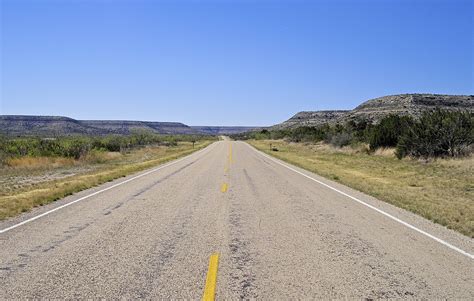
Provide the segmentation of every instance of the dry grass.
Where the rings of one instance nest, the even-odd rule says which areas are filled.
[[[395,156],[395,148],[378,148],[374,153],[374,155],[378,156],[382,156],[392,158]]]
[[[306,145],[281,141],[270,141],[274,146],[278,148],[279,152],[269,152],[269,141],[249,141],[250,144],[267,153],[291,163],[371,195],[379,199],[411,211],[435,222],[453,229],[470,237],[474,237],[474,158],[454,159],[440,159],[429,162],[407,159],[399,160],[394,157],[391,149],[381,151],[373,155],[368,154],[362,151],[352,151],[345,149],[335,149],[326,145]]]
[[[80,160],[86,163],[104,163],[122,158],[123,156],[124,155],[119,152],[107,152],[95,151],[91,151],[84,157]]]
[[[7,167],[14,168],[19,169],[17,168],[35,169],[48,168],[52,168],[64,166],[70,166],[78,164],[74,159],[70,158],[56,157],[23,157],[19,158],[10,158],[5,162]]]
[[[191,143],[181,143],[175,147],[150,147],[133,151],[125,155],[114,153],[93,154],[88,158],[84,158],[78,161],[60,160],[60,158],[24,158],[13,161],[12,166],[1,169],[0,184],[19,177],[42,177],[47,180],[17,186],[13,189],[8,185],[0,185],[0,220],[28,211],[34,207],[41,206],[82,190],[93,187],[136,172],[144,170],[163,163],[189,154],[203,148],[212,142],[197,142],[194,150]],[[73,171],[70,176],[53,178],[44,176],[53,168],[50,163],[57,163],[61,171]],[[81,172],[74,172],[79,164]]]
[[[78,160],[72,158],[60,157],[31,157],[27,156],[18,158],[10,158],[5,161],[6,168],[21,169],[26,169],[30,170],[35,169],[49,169],[61,167],[65,167],[74,166],[92,163],[103,163],[121,158],[123,155],[119,152],[113,152],[91,151],[85,156]]]

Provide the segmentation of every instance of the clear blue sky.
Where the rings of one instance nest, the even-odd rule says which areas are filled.
[[[420,92],[456,94],[474,94],[473,1],[444,0],[421,1],[207,1],[45,1],[1,0],[1,91],[0,114],[62,115],[80,119],[118,119],[168,121],[179,121],[192,125],[270,125],[283,121],[300,110],[349,109],[368,99],[389,94]]]

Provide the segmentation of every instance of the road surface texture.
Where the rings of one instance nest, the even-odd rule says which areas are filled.
[[[217,284],[214,296],[219,299],[257,298],[262,299],[331,298],[474,298],[474,279],[473,240],[351,189],[295,167],[291,170],[242,142],[220,141],[179,161],[136,178],[128,177],[74,195],[16,218],[0,223],[0,299],[13,298],[185,298],[200,299],[204,292],[211,254],[218,254]],[[29,219],[99,191],[98,193],[33,220]],[[378,209],[435,237],[430,237],[373,209]],[[369,207],[345,195],[341,191],[374,207]],[[338,191],[316,182],[309,177],[331,186]]]

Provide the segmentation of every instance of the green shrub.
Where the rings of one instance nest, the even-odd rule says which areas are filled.
[[[139,147],[152,144],[163,144],[172,146],[176,146],[181,141],[195,141],[203,139],[212,139],[212,137],[199,135],[158,135],[145,132],[138,132],[128,136],[123,136],[115,135],[99,137],[80,136],[68,137],[44,138],[31,137],[11,138],[13,137],[0,136],[0,152],[2,161],[10,157],[37,156],[69,157],[78,159],[88,154],[91,150],[117,152],[125,150],[134,147]]]
[[[67,157],[71,157],[75,159],[78,159],[87,154],[91,148],[90,144],[88,143],[87,139],[73,139],[69,140],[70,139],[63,141],[63,156]]]
[[[290,141],[299,142],[317,142],[326,139],[327,135],[329,131],[329,126],[311,127],[307,126],[303,126],[292,130],[288,133],[288,137]]]
[[[124,147],[128,146],[128,142],[127,144],[122,137],[118,136],[108,136],[110,137],[103,138],[103,142],[104,147],[107,151],[114,152],[120,152]]]
[[[406,156],[421,157],[436,157],[449,156],[453,157],[465,155],[474,152],[474,113],[470,112],[449,111],[437,109],[429,112],[425,112],[418,121],[408,116],[389,115],[381,119],[379,123],[375,125],[364,119],[347,121],[345,124],[325,125],[314,127],[304,126],[293,129],[267,130],[256,131],[232,135],[235,140],[258,139],[286,139],[293,142],[317,142],[323,140],[327,143],[339,147],[362,142],[369,143],[371,151],[381,147],[397,147],[396,154],[399,159]]]
[[[345,127],[348,132],[352,133],[353,139],[354,140],[360,142],[369,142],[369,139],[371,131],[373,127],[372,123],[365,119],[354,119],[356,120],[351,120],[346,123]]]
[[[380,120],[380,122],[372,128],[370,132],[369,141],[370,149],[374,150],[381,147],[395,147],[398,143],[400,137],[410,129],[413,125],[413,120],[411,117],[394,115],[393,114],[387,116]]]
[[[474,113],[470,112],[449,111],[437,109],[436,110],[422,114],[421,118],[407,131],[401,136],[397,147],[396,154],[399,159],[408,156],[427,158],[434,157],[456,157],[466,155],[472,152],[472,147],[474,143]]]

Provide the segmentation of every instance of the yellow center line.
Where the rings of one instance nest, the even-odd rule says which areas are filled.
[[[202,300],[207,301],[214,301],[215,297],[216,286],[217,276],[218,265],[219,255],[218,253],[215,253],[210,256],[209,265],[204,292]]]
[[[229,159],[229,163],[230,165],[233,161],[232,156],[232,144],[229,144],[229,153],[228,157]]]
[[[223,183],[221,186],[221,192],[223,192],[223,193],[227,191],[228,188],[228,184],[227,183]]]

